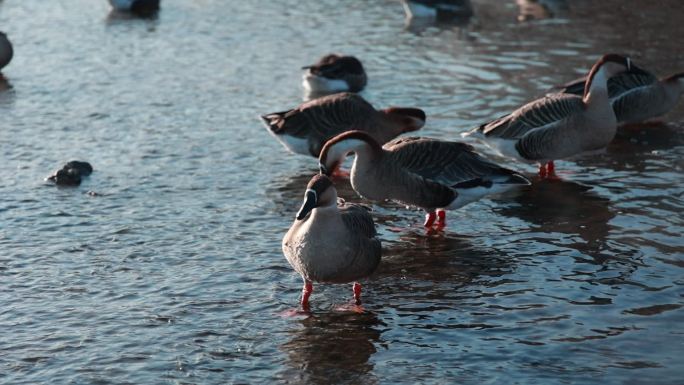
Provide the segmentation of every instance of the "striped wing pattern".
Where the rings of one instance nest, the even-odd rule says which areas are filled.
[[[551,94],[527,104],[509,115],[503,117],[481,126],[479,130],[483,132],[485,136],[506,139],[519,139],[530,131],[534,129],[552,124],[563,120],[583,110],[584,104],[580,96],[568,94]]]
[[[384,146],[385,150],[390,151],[391,161],[410,171],[427,179],[452,187],[460,183],[495,175],[509,175],[509,171],[483,158],[473,151],[473,147],[465,143],[442,141],[433,139],[416,137],[407,137],[394,140]]]
[[[325,141],[338,134],[353,129],[365,129],[367,124],[372,121],[376,111],[373,106],[356,94],[348,93],[341,93],[313,100],[303,105],[298,108],[285,112],[271,124],[275,124],[278,128],[275,132],[309,140],[311,154],[317,157]]]
[[[374,238],[377,234],[373,219],[370,213],[371,209],[365,205],[341,202],[337,205],[346,227],[353,230],[355,232],[363,235],[368,238]]]

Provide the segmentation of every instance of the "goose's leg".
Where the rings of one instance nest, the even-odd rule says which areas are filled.
[[[553,161],[549,161],[546,166],[547,175],[547,179],[555,180],[559,180],[560,178],[556,175],[555,170],[555,166]]]
[[[434,211],[427,213],[425,218],[424,227],[430,227],[434,224],[436,217],[436,215]]]
[[[301,305],[304,310],[309,310],[309,298],[311,294],[313,291],[313,287],[311,282],[307,280],[305,280],[304,285],[302,290],[302,294]]]
[[[437,227],[438,227],[442,228],[446,226],[446,211],[444,210],[438,210],[437,213]]]
[[[359,282],[354,282],[353,287],[353,292],[354,300],[356,305],[360,305],[361,303],[361,288],[362,290],[361,284],[357,283]]]
[[[539,167],[539,173],[540,179],[545,179],[547,175],[547,171],[546,166],[544,163],[541,163]]]

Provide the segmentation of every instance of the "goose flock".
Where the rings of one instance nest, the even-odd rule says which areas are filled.
[[[303,86],[311,94],[329,94],[309,101],[293,109],[260,116],[269,132],[293,153],[317,157],[320,171],[306,186],[303,205],[282,241],[282,250],[287,260],[304,281],[300,305],[307,312],[314,283],[353,283],[354,306],[361,305],[361,287],[358,280],[371,275],[378,266],[381,256],[381,247],[369,207],[339,199],[331,176],[349,177],[353,189],[360,197],[376,202],[389,200],[426,211],[424,227],[442,229],[446,226],[446,210],[457,209],[488,195],[499,193],[532,183],[522,173],[501,166],[485,158],[469,144],[424,137],[398,137],[404,133],[420,130],[426,123],[426,114],[422,109],[410,107],[394,107],[378,110],[357,94],[368,82],[360,60],[350,56],[329,53],[313,65],[304,67]],[[616,54],[606,54],[599,58],[584,77],[560,87],[555,92],[528,103],[506,115],[480,125],[461,135],[476,139],[505,157],[522,163],[538,163],[540,180],[557,179],[554,162],[605,148],[615,137],[619,123],[638,123],[665,114],[674,107],[684,90],[684,74],[677,74],[658,80],[655,76],[633,64],[630,58]],[[407,13],[412,16],[430,5],[430,1],[406,1]],[[350,173],[341,172],[340,167],[349,154],[355,156]]]
[[[358,281],[374,272],[381,260],[381,242],[378,238],[370,206],[347,202],[338,196],[333,177],[349,177],[353,189],[360,197],[377,202],[389,200],[425,211],[425,228],[441,230],[446,226],[446,211],[457,209],[491,194],[499,193],[532,183],[521,172],[501,166],[483,156],[471,144],[425,137],[403,137],[399,135],[419,130],[426,124],[426,114],[422,109],[408,106],[377,109],[357,93],[366,87],[368,80],[362,61],[355,57],[334,53],[323,56],[316,63],[302,67],[304,71],[302,84],[310,100],[294,108],[260,116],[268,131],[291,152],[317,158],[320,171],[305,187],[303,204],[282,241],[282,250],[287,260],[304,281],[300,307],[307,311],[314,283],[353,283],[354,305],[361,304],[361,286]],[[614,139],[619,123],[637,124],[662,115],[673,109],[684,91],[684,73],[677,73],[661,79],[637,66],[627,57],[616,54],[606,54],[599,58],[584,77],[558,87],[554,92],[524,105],[506,115],[484,123],[463,134],[481,142],[505,157],[524,163],[538,163],[540,180],[556,178],[554,161],[605,148]],[[401,0],[408,18],[428,18],[439,19],[471,16],[473,11],[469,0]],[[114,10],[144,16],[158,12],[160,0],[108,0]],[[50,178],[73,185],[92,172],[90,165],[80,162],[70,162]],[[0,32],[0,71],[11,62],[14,48],[5,33]],[[355,156],[349,174],[339,168],[350,153]],[[4,75],[0,72],[0,81],[5,81]]]

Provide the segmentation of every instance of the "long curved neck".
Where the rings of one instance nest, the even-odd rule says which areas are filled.
[[[609,76],[605,67],[601,65],[600,67],[592,69],[587,79],[587,83],[585,85],[585,91],[583,99],[584,103],[588,105],[594,104],[594,103],[608,100],[608,90],[607,83]]]

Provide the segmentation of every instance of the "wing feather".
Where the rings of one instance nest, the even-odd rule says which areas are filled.
[[[391,161],[400,165],[407,170],[424,178],[444,185],[452,187],[465,182],[471,182],[479,179],[483,182],[490,177],[511,175],[513,172],[485,159],[474,151],[473,146],[463,143],[416,137],[398,138],[383,147],[388,150]]]
[[[373,219],[370,213],[371,209],[367,206],[353,203],[339,202],[338,207],[339,210],[346,227],[369,238],[374,238],[377,234]]]
[[[480,126],[479,130],[487,137],[494,137],[506,139],[519,139],[527,133],[532,130],[552,124],[566,119],[570,116],[584,108],[584,104],[580,96],[569,94],[551,94],[539,99],[531,102],[510,114],[486,124]]]

